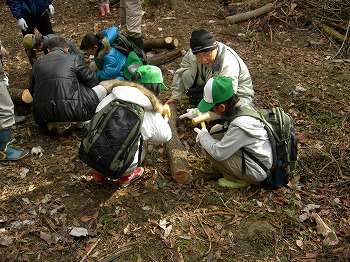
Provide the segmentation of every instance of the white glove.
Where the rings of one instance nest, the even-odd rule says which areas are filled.
[[[179,119],[188,118],[188,119],[192,119],[198,116],[198,109],[196,108],[190,108],[192,109],[187,109],[187,113],[183,114],[184,115],[179,116]]]
[[[164,119],[168,124],[169,119],[167,115],[164,115]]]
[[[21,18],[17,20],[17,24],[21,29],[23,31],[27,31],[28,26],[27,25],[26,21],[22,18]]]
[[[2,45],[1,47],[1,56],[4,57],[7,55],[7,51]]]
[[[48,7],[49,9],[49,13],[52,15],[54,15],[55,11],[53,6],[51,3]]]
[[[204,132],[208,133],[208,130],[205,128],[200,129],[198,128],[194,128],[194,130],[197,134],[196,140],[197,144],[199,141],[199,137],[202,132]]]

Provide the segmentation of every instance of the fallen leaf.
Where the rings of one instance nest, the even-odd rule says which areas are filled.
[[[69,232],[70,235],[73,236],[77,237],[86,236],[88,235],[88,230],[86,228],[72,227]]]
[[[12,244],[14,239],[14,238],[10,236],[2,236],[4,237],[0,237],[0,245],[4,246],[8,246]]]
[[[87,216],[83,216],[80,220],[83,222],[87,222],[93,219],[94,217],[95,216],[91,216],[85,215]]]
[[[172,230],[172,225],[169,225],[169,226],[165,228],[164,233],[165,234],[161,237],[164,239],[168,239],[167,238],[170,234]]]
[[[40,234],[40,238],[44,240],[49,244],[55,244],[62,238],[55,233],[51,234],[52,233],[46,233],[41,231]]]
[[[301,240],[296,240],[296,243],[299,248],[303,249],[303,241]]]

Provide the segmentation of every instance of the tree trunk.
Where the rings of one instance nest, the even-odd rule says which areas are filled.
[[[163,39],[145,39],[144,42],[143,50],[146,52],[153,49],[174,49],[178,47],[179,43],[178,39],[174,37],[167,37]]]
[[[176,112],[176,107],[172,104],[170,104],[171,116],[169,119],[169,125],[172,131],[172,136],[171,140],[166,143],[166,150],[168,155],[170,166],[170,172],[172,177],[176,182],[181,183],[189,183],[191,175],[189,168],[189,164],[187,158],[187,151],[184,146],[178,138],[176,122],[177,115]]]
[[[181,49],[175,49],[171,51],[165,51],[163,52],[148,58],[147,59],[148,64],[158,66],[166,63],[175,59],[183,54]]]
[[[259,8],[248,12],[235,15],[226,17],[225,20],[228,23],[233,23],[245,21],[250,19],[255,18],[271,11],[274,9],[274,5],[271,3],[269,3]]]

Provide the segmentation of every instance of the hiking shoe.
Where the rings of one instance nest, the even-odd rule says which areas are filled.
[[[248,187],[250,184],[244,181],[240,180],[232,181],[228,180],[225,178],[221,178],[218,180],[219,186],[223,187],[236,188],[241,188]]]
[[[125,187],[129,185],[132,180],[136,180],[138,178],[143,174],[144,170],[144,168],[142,167],[138,167],[131,175],[119,178],[117,181],[121,187]]]
[[[48,123],[47,126],[48,132],[56,135],[57,134],[59,135],[66,134],[70,131],[71,131],[73,125],[72,122],[54,122],[52,123]]]
[[[108,179],[107,177],[100,174],[96,172],[93,173],[93,178],[95,182],[101,183],[107,181]]]

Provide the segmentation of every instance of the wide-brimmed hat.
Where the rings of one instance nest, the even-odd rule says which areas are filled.
[[[152,65],[142,65],[136,69],[135,73],[137,73],[141,76],[140,77],[138,80],[139,83],[146,84],[160,84],[162,90],[168,90],[168,89],[163,82],[163,79],[161,69],[156,66]]]
[[[204,87],[203,98],[198,105],[198,110],[201,112],[205,112],[209,111],[217,104],[221,102],[223,102],[234,96],[233,85],[232,79],[224,77],[212,77],[214,78],[210,78]]]
[[[33,47],[36,47],[40,45],[41,36],[33,34],[26,34],[23,38],[23,45],[26,50],[28,55],[32,55],[31,54]]]

